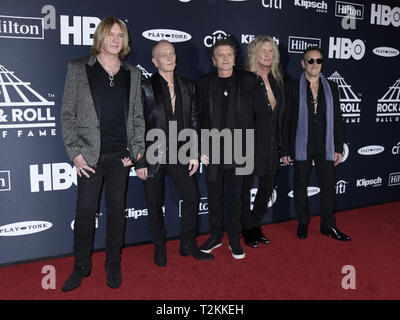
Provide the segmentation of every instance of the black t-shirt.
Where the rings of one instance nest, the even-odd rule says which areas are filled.
[[[113,86],[110,86],[110,77],[98,61],[94,66],[95,73],[93,90],[99,107],[101,135],[101,153],[112,153],[121,151],[124,156],[129,156],[129,152],[127,152],[127,139],[125,113],[128,103],[128,95],[126,74],[121,66],[119,70],[113,77]]]

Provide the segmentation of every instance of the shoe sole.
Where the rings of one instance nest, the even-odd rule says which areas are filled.
[[[210,253],[215,249],[223,245],[221,244],[223,243],[220,243],[216,245],[215,246],[208,250],[200,249],[202,252],[206,253]]]
[[[238,255],[233,253],[232,250],[231,246],[229,244],[229,248],[232,254],[232,257],[237,260],[243,259],[245,258],[245,254],[243,251],[243,254]]]

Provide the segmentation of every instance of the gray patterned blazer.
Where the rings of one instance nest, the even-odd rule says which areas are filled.
[[[95,55],[90,57],[73,60],[68,63],[62,104],[61,117],[62,136],[65,144],[66,150],[71,161],[81,154],[86,161],[91,167],[97,164],[100,154],[101,138],[100,129],[100,120],[97,114],[89,83],[87,69],[95,64],[96,60]],[[141,75],[139,70],[135,67],[120,60],[121,65],[130,76],[130,85],[128,115],[126,121],[128,147],[132,161],[134,161],[139,153],[143,156],[145,149],[144,137],[145,131],[145,126],[141,95]]]

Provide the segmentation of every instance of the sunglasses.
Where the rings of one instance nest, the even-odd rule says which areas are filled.
[[[310,58],[306,60],[308,64],[312,65],[315,61],[317,64],[321,64],[323,63],[323,59],[322,58],[312,59],[314,58]]]

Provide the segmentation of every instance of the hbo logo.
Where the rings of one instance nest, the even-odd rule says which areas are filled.
[[[339,38],[329,37],[329,58],[344,59],[348,59],[352,58],[356,60],[362,59],[365,53],[365,45],[363,41],[359,39],[353,40],[346,38]]]
[[[372,4],[371,7],[371,12],[370,23],[380,25],[387,26],[391,24],[395,27],[399,27],[400,25],[400,8],[395,6],[392,10],[389,6],[385,5],[380,5]]]

